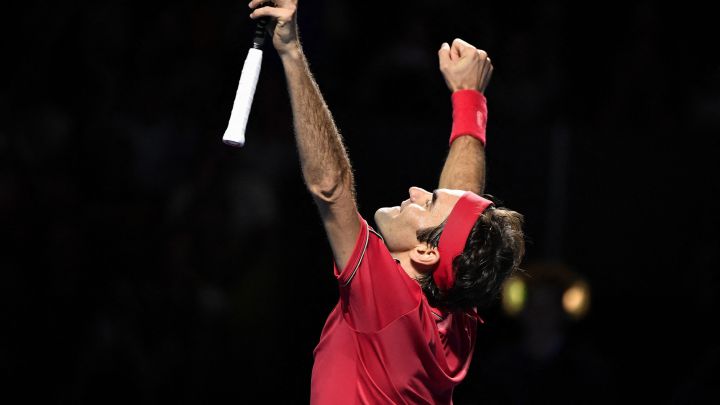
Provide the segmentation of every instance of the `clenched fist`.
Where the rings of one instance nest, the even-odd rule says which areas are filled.
[[[438,52],[440,69],[444,77],[446,83],[451,92],[458,90],[469,89],[475,89],[483,93],[489,82],[492,74],[493,68],[491,61],[486,52],[477,48],[461,39],[458,38],[453,41],[451,46],[444,42]]]
[[[249,7],[255,10],[250,14],[250,18],[255,19],[262,17],[271,17],[271,20],[267,27],[272,38],[274,46],[280,55],[282,55],[299,48],[299,44],[297,32],[296,12],[298,0],[273,0],[274,4],[270,3],[266,0],[250,0]]]

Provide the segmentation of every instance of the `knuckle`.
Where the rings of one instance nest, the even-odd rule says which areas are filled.
[[[459,38],[455,38],[453,41],[453,46],[457,47],[461,47],[468,48],[475,50],[477,48],[476,47],[469,43]]]

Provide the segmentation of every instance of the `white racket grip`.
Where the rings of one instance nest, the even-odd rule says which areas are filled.
[[[228,126],[223,136],[223,142],[228,145],[238,147],[242,147],[245,142],[245,132],[253,99],[261,68],[262,56],[262,50],[251,48],[248,53],[241,74],[238,87],[230,117]]]

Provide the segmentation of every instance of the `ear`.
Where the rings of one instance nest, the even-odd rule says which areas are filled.
[[[426,243],[422,242],[410,250],[410,259],[415,263],[420,266],[429,267],[434,266],[439,260],[440,256],[437,248],[433,247]]]

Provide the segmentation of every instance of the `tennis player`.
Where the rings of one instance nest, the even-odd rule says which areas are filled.
[[[263,6],[261,0],[251,0],[252,19],[270,15],[273,43],[283,64],[291,101],[296,139],[304,180],[318,207],[334,257],[334,275],[338,281],[339,299],[327,320],[314,353],[311,388],[311,404],[451,404],[454,387],[465,378],[472,357],[478,323],[483,321],[477,313],[496,299],[503,281],[517,269],[524,254],[523,218],[521,214],[496,205],[490,195],[483,196],[485,169],[484,147],[487,112],[484,91],[492,74],[492,64],[486,53],[459,39],[443,44],[438,52],[440,69],[451,92],[453,116],[449,153],[437,189],[431,192],[418,187],[410,187],[407,199],[397,206],[378,209],[374,216],[377,231],[360,215],[356,206],[353,173],[342,139],[310,71],[299,40],[296,18],[297,0],[275,0],[275,7]]]

